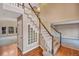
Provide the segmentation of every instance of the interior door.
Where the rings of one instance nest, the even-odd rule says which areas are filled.
[[[22,52],[23,50],[23,23],[22,16],[18,17],[17,25],[18,29],[17,27],[18,31],[18,35],[17,33],[18,41],[18,47]]]

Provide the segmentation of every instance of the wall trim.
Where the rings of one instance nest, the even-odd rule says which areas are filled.
[[[59,25],[66,24],[70,24],[79,23],[79,19],[78,19],[72,18],[74,19],[64,19],[58,22],[52,22],[54,26],[55,25]],[[58,20],[57,18],[56,20]]]
[[[22,54],[28,53],[30,51],[38,47],[40,47],[40,45],[38,45],[26,51],[22,52]]]
[[[71,47],[70,46],[61,44],[61,46],[69,48],[75,50],[79,51],[79,49]]]
[[[40,44],[39,46],[43,49],[44,49]]]

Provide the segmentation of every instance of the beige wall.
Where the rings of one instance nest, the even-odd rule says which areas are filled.
[[[78,9],[79,5],[79,4],[65,4],[67,3],[63,4],[58,4],[60,3],[56,4],[54,3],[50,4],[47,4],[39,6],[41,7],[41,11],[40,16],[42,20],[43,21],[45,21],[45,25],[46,25],[49,30],[51,29],[49,27],[51,23],[60,22],[61,21],[70,20],[75,19],[73,20],[78,19],[79,19],[79,11],[78,13],[79,7]],[[44,22],[43,22],[43,23],[44,23]]]
[[[1,20],[0,21],[0,27],[3,26],[17,26],[17,21],[9,21],[5,20],[7,21],[3,20],[5,21]]]

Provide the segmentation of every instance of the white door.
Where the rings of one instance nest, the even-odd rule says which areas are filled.
[[[18,36],[17,34],[18,38],[18,47],[22,52],[23,50],[23,23],[22,16],[20,16],[19,18],[18,16],[17,26],[18,28],[18,32],[17,30],[18,34]]]

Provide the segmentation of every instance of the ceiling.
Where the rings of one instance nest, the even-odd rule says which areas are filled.
[[[41,19],[42,19],[50,23],[55,23],[56,25],[57,23],[59,24],[59,21],[60,23],[62,22],[62,23],[67,23],[68,21],[71,22],[72,21],[74,23],[75,22],[76,23],[76,22],[78,23],[79,22],[79,4],[78,3],[43,3],[43,4],[40,4],[40,9],[42,10],[40,11],[40,17],[41,17]],[[74,21],[73,21],[74,20]],[[66,21],[66,22],[65,21]],[[78,21],[78,22],[77,22]]]

